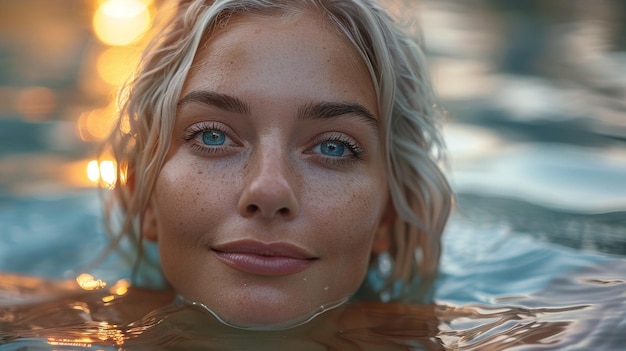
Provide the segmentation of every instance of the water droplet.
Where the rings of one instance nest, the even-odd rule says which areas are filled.
[[[307,279],[307,277],[303,277],[303,281],[306,281]]]
[[[325,286],[323,289],[324,291],[328,291],[329,290],[329,286]]]

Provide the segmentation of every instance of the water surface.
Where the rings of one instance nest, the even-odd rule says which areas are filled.
[[[626,260],[624,256],[623,226],[607,215],[578,216],[541,209],[534,205],[511,200],[462,195],[444,237],[444,255],[433,304],[407,304],[354,301],[340,308],[325,313],[306,326],[285,331],[265,332],[242,331],[222,325],[201,308],[176,302],[173,292],[130,287],[124,277],[128,271],[121,262],[114,260],[90,273],[108,284],[87,292],[73,278],[78,275],[77,262],[87,263],[107,240],[103,233],[92,229],[99,210],[95,193],[88,192],[51,199],[23,199],[20,206],[4,207],[2,223],[13,223],[12,244],[3,246],[2,261],[4,273],[0,280],[0,350],[105,350],[208,349],[388,350],[623,350],[626,344]],[[589,238],[576,240],[573,234],[564,242],[566,227],[556,235],[549,235],[552,224],[568,220],[568,215],[577,218],[579,225],[599,228],[602,222],[605,234],[596,248],[606,247],[606,252],[588,249]],[[525,227],[516,220],[516,216],[529,217],[533,210],[537,211],[534,224]],[[27,276],[43,269],[52,266],[47,278]],[[15,216],[25,208],[39,215],[31,218]],[[39,226],[40,218],[54,218],[58,220]],[[22,240],[17,228],[29,231],[27,240]],[[50,249],[54,243],[63,249]],[[619,219],[625,213],[613,213]],[[605,233],[610,229],[615,239]],[[504,217],[499,211],[512,214]]]

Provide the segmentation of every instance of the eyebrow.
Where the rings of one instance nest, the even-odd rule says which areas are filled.
[[[315,103],[308,103],[300,107],[297,112],[297,119],[302,120],[331,119],[346,115],[352,115],[361,118],[373,128],[377,132],[379,128],[379,121],[367,108],[358,103],[328,102],[317,102]],[[198,91],[193,91],[181,98],[177,104],[179,109],[183,106],[190,103],[199,103],[210,106],[213,106],[226,111],[243,114],[250,114],[250,108],[247,103],[235,97],[225,94],[209,91],[200,90]]]
[[[379,121],[367,108],[360,104],[356,103],[328,102],[319,102],[317,103],[309,103],[299,108],[298,111],[297,118],[301,120],[327,119],[331,119],[346,115],[353,115],[363,119],[367,123],[373,127],[376,132],[379,128]]]
[[[243,114],[250,114],[250,109],[247,103],[235,97],[210,91],[194,91],[181,98],[177,104],[178,109],[189,103],[199,103],[210,106],[213,106],[225,111]]]

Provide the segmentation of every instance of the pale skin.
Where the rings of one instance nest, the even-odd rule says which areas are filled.
[[[383,151],[383,122],[378,115],[377,99],[369,72],[351,44],[335,32],[315,14],[307,13],[283,17],[253,16],[235,18],[200,47],[181,94],[170,148],[142,225],[143,235],[159,244],[163,272],[176,291],[188,299],[203,303],[228,323],[238,326],[283,326],[309,315],[323,306],[331,305],[352,295],[363,281],[377,231],[389,220],[389,203]]]

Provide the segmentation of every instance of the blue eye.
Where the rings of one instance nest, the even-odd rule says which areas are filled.
[[[325,141],[320,144],[320,152],[325,155],[337,157],[345,156],[344,155],[346,147],[342,142],[334,141]]]
[[[206,131],[202,133],[202,142],[207,145],[211,145],[215,146],[224,144],[226,140],[226,136],[225,133],[215,130],[209,130],[211,131]]]

